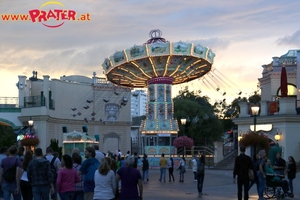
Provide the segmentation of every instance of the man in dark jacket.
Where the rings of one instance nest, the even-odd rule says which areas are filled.
[[[250,182],[249,175],[249,169],[252,170],[252,174],[253,172],[253,165],[250,157],[246,155],[245,154],[245,146],[240,146],[240,155],[236,157],[235,162],[233,174],[233,181],[235,184],[235,179],[237,175],[238,177],[237,183],[238,187],[238,200],[242,200],[243,187],[244,185],[244,200],[248,200],[249,196],[248,194],[249,182]]]
[[[49,200],[49,197],[50,191],[52,195],[54,192],[53,180],[53,176],[51,171],[50,162],[46,159],[44,157],[41,148],[36,148],[35,151],[35,159],[31,160],[28,166],[27,171],[27,175],[29,183],[32,185],[32,189],[34,198],[35,199]]]
[[[276,162],[275,160],[274,166],[273,168],[276,174],[283,176],[285,176],[286,162],[281,156],[281,154],[279,151],[276,156]]]

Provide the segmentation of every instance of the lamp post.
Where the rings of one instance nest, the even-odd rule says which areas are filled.
[[[30,132],[30,136],[32,134],[31,131],[32,133],[32,128],[34,124],[34,122],[30,116],[30,119],[28,121],[28,125],[30,129],[29,128]]]
[[[185,135],[184,130],[185,132],[186,119],[184,118],[181,119],[181,123],[183,126],[183,135]]]
[[[186,118],[182,118],[181,121],[182,126],[183,124],[183,137],[185,134],[184,130],[185,132]],[[186,147],[184,145],[184,152],[183,152],[185,156]]]
[[[259,106],[252,106],[251,108],[252,114],[254,117],[254,133],[256,133],[256,127],[257,121],[257,117],[259,113],[259,108],[260,110]],[[257,155],[256,154],[256,143],[254,146],[254,155],[253,156]]]

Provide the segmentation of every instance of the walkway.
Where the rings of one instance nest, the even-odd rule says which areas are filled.
[[[233,184],[232,171],[226,170],[214,170],[206,169],[203,191],[204,195],[202,197],[198,197],[198,193],[196,183],[193,179],[193,172],[189,169],[185,174],[185,183],[179,183],[178,181],[179,173],[176,171],[174,172],[175,182],[168,182],[168,172],[166,182],[159,182],[159,170],[151,169],[149,172],[149,182],[144,184],[144,192],[143,199],[146,200],[183,200],[196,199],[200,198],[204,200],[212,200],[237,199],[237,188],[236,184]],[[294,192],[295,194],[294,199],[300,199],[300,190],[297,189],[300,188],[300,175],[298,172],[296,179],[294,179]],[[258,198],[255,184],[251,189],[249,194],[250,196],[250,200],[257,200]]]

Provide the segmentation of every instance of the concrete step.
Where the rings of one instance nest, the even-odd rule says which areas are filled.
[[[212,168],[210,169],[226,170],[232,170],[234,169],[234,165],[235,159],[238,155],[238,151],[236,150],[226,157],[221,161],[219,162]]]

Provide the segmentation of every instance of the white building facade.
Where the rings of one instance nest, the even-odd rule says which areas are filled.
[[[50,143],[51,138],[59,140],[59,146],[63,146],[63,132],[86,132],[90,138],[95,138],[101,151],[105,152],[109,151],[114,152],[120,149],[123,153],[130,149],[131,141],[130,142],[131,126],[130,108],[131,102],[130,97],[131,93],[130,89],[118,87],[106,81],[105,79],[96,77],[96,72],[91,78],[83,76],[63,76],[58,79],[54,78],[50,80],[50,76],[44,75],[42,79],[37,78],[37,73],[28,79],[26,76],[19,76],[18,88],[19,94],[19,107],[21,110],[18,117],[20,124],[23,124],[31,118],[34,122],[34,129],[41,142],[38,146],[45,150]]]
[[[293,156],[297,162],[300,161],[300,134],[298,130],[300,129],[300,116],[298,110],[300,106],[299,103],[300,99],[299,95],[300,87],[300,50],[291,50],[279,57],[273,57],[272,63],[262,66],[263,68],[262,77],[258,79],[260,83],[261,91],[261,101],[259,102],[260,110],[259,116],[258,117],[255,125],[253,116],[250,116],[250,105],[246,102],[240,102],[240,113],[239,118],[234,119],[234,123],[238,125],[238,135],[248,134],[249,130],[253,130],[254,124],[256,127],[256,131],[265,135],[271,139],[281,147],[282,147],[282,156],[286,161],[289,156]],[[286,67],[288,90],[288,97],[281,97],[281,83],[280,85],[282,67]],[[276,142],[275,135],[280,135],[280,139]]]
[[[143,90],[136,90],[131,92],[131,116],[132,118],[135,117],[146,115],[146,108],[148,99],[147,96],[147,92]]]

